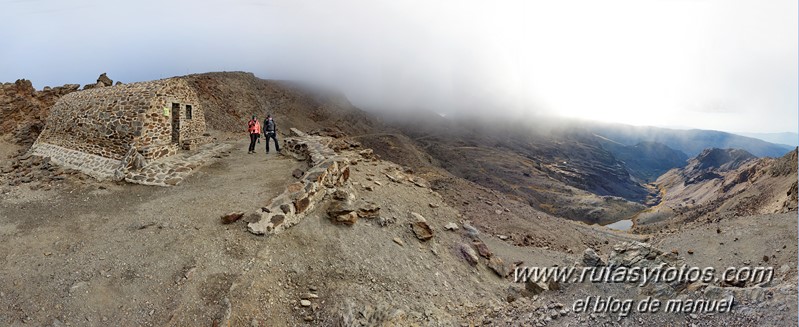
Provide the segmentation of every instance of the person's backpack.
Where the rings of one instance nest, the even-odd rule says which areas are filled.
[[[266,134],[267,133],[277,132],[276,131],[274,120],[269,120],[267,119],[264,124],[265,130],[264,128]]]

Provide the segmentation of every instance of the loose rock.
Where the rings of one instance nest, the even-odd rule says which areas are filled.
[[[584,251],[582,261],[585,266],[604,266],[605,264],[602,259],[593,249],[589,248],[588,248]]]
[[[232,212],[221,216],[222,223],[225,224],[229,224],[234,222],[238,220],[244,216],[244,212]]]
[[[466,261],[473,266],[474,266],[479,262],[479,258],[478,255],[474,249],[469,245],[465,243],[460,243],[458,246],[460,252],[463,256]]]

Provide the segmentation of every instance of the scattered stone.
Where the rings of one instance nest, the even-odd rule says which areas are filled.
[[[434,235],[432,228],[424,221],[418,221],[410,224],[412,230],[417,238],[422,241],[427,241],[431,239]]]
[[[70,293],[75,292],[87,286],[88,286],[88,282],[82,281],[81,281],[74,284],[70,287]]]
[[[345,223],[352,224],[357,220],[358,216],[356,212],[356,208],[348,201],[334,201],[329,205],[327,212],[328,216],[335,222],[340,222]],[[349,214],[354,213],[354,217]]]
[[[476,237],[479,235],[479,231],[474,227],[472,226],[467,222],[463,222],[462,225],[464,229],[470,237]]]
[[[308,292],[310,293],[304,293],[300,295],[300,298],[304,300],[318,299],[318,295],[313,293]]]
[[[377,220],[379,226],[384,227],[396,223],[396,218],[394,217],[387,217],[379,216]]]
[[[483,242],[479,241],[473,241],[472,243],[478,251],[479,255],[487,259],[490,259],[493,255],[493,254]]]
[[[374,157],[375,157],[372,149],[366,149],[359,152],[359,154],[365,159],[374,159]]]
[[[528,292],[532,295],[538,295],[542,293],[545,290],[543,286],[537,282],[531,281],[533,280],[528,280],[525,284],[525,288],[527,292]]]
[[[509,239],[509,236],[503,235],[498,235],[497,237],[501,240],[505,240]]]
[[[584,265],[589,267],[604,266],[605,264],[600,256],[591,248],[586,248],[585,252],[584,250],[582,261]]]
[[[558,282],[553,278],[551,278],[546,281],[547,289],[551,291],[555,291],[560,290],[560,286]]]
[[[429,207],[432,208],[438,208],[439,206],[438,204],[430,203],[429,202]]]
[[[469,245],[465,243],[460,243],[458,246],[460,252],[463,256],[466,261],[471,265],[474,266],[479,262],[479,258],[477,252]]]
[[[244,216],[244,212],[232,212],[221,216],[222,223],[225,224],[229,224],[234,222],[238,220]]]
[[[334,223],[338,223],[348,225],[352,225],[357,222],[359,216],[358,216],[357,212],[353,211],[346,214],[336,216],[333,220]]]
[[[457,224],[453,222],[450,222],[444,226],[444,229],[447,230],[454,231],[459,229],[458,225]]]
[[[764,255],[763,258],[763,262],[767,262],[769,261],[769,257],[766,255]]]
[[[394,240],[393,241],[397,244],[401,246],[404,246],[404,243],[400,238],[396,237],[392,239]]]
[[[302,307],[307,307],[311,306],[311,302],[308,300],[301,300],[300,303]]]
[[[411,212],[411,216],[415,221],[410,224],[412,230],[417,238],[422,241],[426,241],[432,238],[434,233],[431,227],[427,223],[425,218],[421,215],[415,212]]]
[[[288,204],[283,204],[279,207],[284,214],[289,214],[291,211],[291,206]]]
[[[372,219],[380,217],[380,207],[375,204],[376,203],[371,202],[367,202],[358,209],[357,213],[360,218]]]
[[[649,267],[658,266],[662,264],[674,264],[679,260],[671,253],[666,254],[662,251],[649,244],[634,241],[618,243],[613,246],[613,250],[610,254],[607,264],[613,266],[624,266],[628,267],[632,266]]]
[[[510,273],[510,269],[508,267],[501,258],[495,256],[491,257],[487,264],[488,267],[493,271],[500,277],[503,278],[507,277]]]
[[[416,222],[426,222],[426,218],[425,218],[420,214],[413,212],[410,213],[412,219]]]
[[[298,179],[302,177],[304,174],[304,172],[303,171],[299,169],[295,169],[292,173],[292,175],[293,177]]]
[[[687,250],[687,252],[689,255],[693,255],[694,253],[695,252],[691,249]]]
[[[425,181],[420,178],[416,178],[414,179],[410,179],[410,180],[415,186],[423,188],[429,188],[429,186]]]
[[[341,189],[337,189],[333,194],[333,198],[336,200],[343,201],[348,199],[349,197],[349,193],[346,191]]]

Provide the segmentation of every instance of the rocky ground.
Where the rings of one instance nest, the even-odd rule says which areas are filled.
[[[163,187],[95,182],[78,174],[62,173],[64,180],[17,184],[17,170],[41,171],[39,159],[11,159],[20,165],[0,179],[6,186],[0,206],[0,254],[6,264],[0,270],[0,323],[4,325],[81,326],[131,325],[284,326],[306,325],[377,326],[659,325],[784,325],[796,322],[796,294],[796,213],[725,221],[718,231],[711,227],[650,235],[634,235],[551,217],[503,195],[461,180],[448,184],[428,182],[434,176],[347,150],[341,153],[354,159],[349,184],[341,190],[363,203],[375,203],[380,214],[343,223],[329,216],[330,196],[297,225],[275,236],[257,236],[247,232],[246,218],[231,224],[221,224],[220,215],[263,205],[296,179],[292,173],[306,164],[280,155],[246,154],[244,142],[220,139],[234,147],[208,166],[201,167],[177,186]],[[660,289],[662,298],[712,296],[731,293],[743,301],[729,314],[634,314],[620,319],[615,313],[574,313],[572,303],[587,296],[610,295],[620,298],[642,299],[651,289],[619,284],[567,283],[545,284],[538,288],[513,281],[510,272],[517,266],[566,267],[624,260],[650,260],[648,253],[657,253],[654,260],[678,260],[693,265],[777,265],[777,279],[768,286],[742,285],[738,287],[706,285]],[[596,250],[595,260],[585,253],[588,247]],[[739,251],[728,252],[730,241]]]
[[[4,194],[0,206],[0,253],[3,259],[0,287],[0,324],[10,326],[26,323],[34,325],[65,324],[76,326],[95,325],[204,325],[222,317],[225,309],[224,298],[233,277],[242,271],[262,242],[240,230],[219,224],[219,215],[246,206],[253,206],[278,193],[279,189],[293,178],[289,173],[301,163],[274,155],[270,157],[249,155],[237,144],[239,151],[231,152],[231,156],[204,168],[179,185],[169,188],[124,184],[102,183],[69,175],[61,184],[53,182],[50,190],[30,189],[25,183]]]

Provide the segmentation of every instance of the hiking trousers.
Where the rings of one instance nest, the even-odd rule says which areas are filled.
[[[266,153],[269,153],[270,149],[270,145],[269,144],[270,138],[274,140],[274,141],[276,152],[280,152],[279,142],[278,141],[276,136],[276,132],[268,132],[266,133],[265,134],[265,143],[266,143],[265,147]]]
[[[254,152],[256,143],[258,138],[259,134],[251,133],[250,135],[250,139],[249,152]]]

